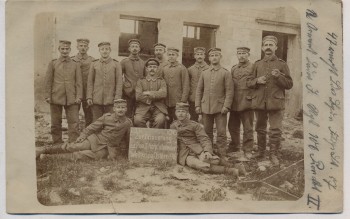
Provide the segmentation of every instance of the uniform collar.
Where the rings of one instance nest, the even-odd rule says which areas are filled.
[[[168,62],[170,66],[171,67],[175,67],[179,65],[179,62],[177,61],[173,63]]]
[[[180,124],[181,125],[185,125],[191,121],[191,120],[187,118],[182,121],[180,121],[178,120]]]
[[[195,61],[195,65],[194,63],[195,67],[199,68],[203,68],[207,66],[208,66],[206,62],[204,61],[203,60],[202,64],[200,64],[196,62]]]
[[[250,61],[246,61],[248,62],[241,64],[243,63],[238,63],[238,67],[240,68],[244,68],[248,66],[250,63]]]
[[[158,59],[157,57],[155,58],[160,64],[164,62],[165,62],[164,58],[162,59]]]
[[[156,76],[152,77],[148,75],[144,78],[148,81],[156,81],[157,79],[157,77]]]
[[[273,61],[277,59],[277,56],[275,55],[273,55],[269,57],[265,56],[263,60],[266,62],[269,61]]]
[[[212,66],[211,64],[210,69],[211,70],[219,71],[217,70],[221,69],[221,65],[216,66]]]
[[[79,53],[75,56],[79,59],[82,60],[82,59],[85,60],[89,57],[88,56],[86,53],[83,55]]]
[[[126,121],[126,116],[120,117],[116,116],[115,112],[114,114],[113,112],[114,116],[114,120],[117,122],[122,123]]]
[[[62,62],[67,61],[68,62],[72,59],[68,56],[65,58],[61,56],[60,56],[59,60]]]
[[[129,59],[133,61],[137,61],[141,58],[139,56],[135,57],[131,55],[129,55]]]
[[[100,60],[101,63],[107,63],[105,64],[109,63],[112,59],[113,58],[109,57],[106,59],[105,59],[101,57]]]

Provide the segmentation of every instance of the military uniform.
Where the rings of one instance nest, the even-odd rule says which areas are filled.
[[[189,90],[189,78],[188,73],[186,67],[178,62],[172,63],[168,62],[163,68],[161,74],[165,81],[167,86],[167,96],[165,102],[168,108],[169,120],[169,124],[173,121],[175,117],[175,107],[177,102],[187,102],[188,98]]]
[[[217,144],[219,151],[219,155],[225,155],[225,150],[227,143],[226,129],[227,119],[227,114],[221,114],[223,107],[230,109],[232,104],[233,94],[233,83],[231,74],[224,68],[220,66],[210,66],[207,70],[203,71],[199,79],[197,88],[196,93],[195,106],[200,108],[203,115],[203,124],[206,132],[209,136],[212,142],[213,140],[213,130],[214,120],[215,120],[217,132]]]
[[[175,120],[171,125],[169,129],[173,129],[177,130],[178,138],[177,136],[178,142],[178,163],[184,166],[187,164],[188,166],[193,167],[193,165],[188,165],[187,159],[189,156],[194,157],[199,156],[204,150],[212,154],[213,152],[212,148],[212,144],[208,136],[200,123],[187,119],[184,121]],[[206,162],[203,166],[210,166]],[[192,158],[188,158],[191,160]],[[192,163],[194,162],[189,162]]]
[[[72,57],[73,58],[71,59],[80,64],[81,71],[82,75],[83,93],[82,100],[82,106],[84,114],[85,120],[85,127],[92,123],[93,119],[93,117],[91,107],[88,106],[87,101],[87,97],[86,99],[87,93],[87,84],[90,66],[93,61],[95,60],[93,57],[86,54],[82,55],[79,52],[77,55]]]
[[[123,75],[124,82],[123,85],[123,98],[127,100],[128,105],[128,109],[127,116],[130,118],[132,118],[134,114],[136,105],[135,93],[135,89],[138,79],[143,78],[144,76],[144,72],[145,62],[139,57],[133,57],[130,55],[129,57],[122,60],[121,63]]]
[[[82,159],[94,159],[98,160],[107,157],[108,154],[110,158],[115,158],[118,150],[124,153],[127,153],[128,149],[130,134],[130,129],[132,126],[131,120],[125,117],[118,117],[113,113],[107,113],[84,129],[80,137],[86,139],[79,143],[71,143],[67,144],[62,147],[52,147],[44,148],[46,147],[36,149],[42,154],[52,154],[63,153],[63,155],[59,155],[57,156],[63,159],[71,159],[75,160]],[[68,152],[72,152],[68,154]]]
[[[196,90],[201,73],[209,68],[209,66],[204,60],[203,63],[200,64],[196,62],[195,64],[188,68],[189,78],[190,82],[189,101],[190,109],[189,107],[189,112],[191,116],[191,120],[196,121],[198,121],[198,115],[195,111],[195,102]]]
[[[52,139],[54,144],[62,142],[62,109],[65,109],[68,125],[68,132],[69,142],[74,142],[79,135],[79,105],[75,102],[79,99],[82,99],[83,90],[81,70],[79,64],[77,63],[69,57],[65,58],[61,56],[59,59],[55,59],[50,62],[46,73],[45,98],[50,98],[51,124],[51,131]]]
[[[150,120],[150,128],[164,128],[166,119],[164,116],[168,114],[166,104],[165,106],[164,101],[167,95],[167,89],[165,81],[161,77],[156,77],[152,78],[152,77],[147,76],[139,80],[138,81],[136,87],[136,110],[135,114],[134,121],[136,127],[146,127],[146,122]],[[150,96],[144,96],[142,93],[146,91],[150,91]]]
[[[247,87],[246,83],[248,78],[251,74],[253,70],[253,64],[249,61],[245,63],[240,63],[232,67],[231,72],[234,84],[234,93],[233,102],[231,107],[230,116],[228,124],[228,128],[231,136],[231,142],[230,146],[233,151],[239,148],[240,144],[240,126],[242,122],[243,128],[243,150],[246,152],[251,152],[254,143],[253,130],[253,125],[254,113],[252,109],[251,110],[252,92],[253,90]]]
[[[112,112],[114,100],[121,98],[122,94],[122,76],[121,67],[119,62],[110,57],[106,59],[101,58],[96,60],[92,62],[88,79],[87,99],[91,99],[93,103],[92,107],[93,117],[93,121],[95,121],[105,113]]]
[[[270,151],[274,152],[279,149],[281,140],[283,112],[285,105],[285,89],[292,89],[293,83],[288,66],[282,59],[278,59],[276,55],[272,55],[271,57],[266,57],[254,63],[252,75],[247,80],[247,86],[254,89],[252,97],[252,106],[255,111],[257,119],[256,124],[259,151],[265,151],[266,146],[267,122],[269,119],[270,129],[269,135],[270,147]],[[271,75],[272,69],[278,69],[282,74],[277,78]],[[267,80],[266,84],[258,84],[257,81],[260,76],[266,76]]]

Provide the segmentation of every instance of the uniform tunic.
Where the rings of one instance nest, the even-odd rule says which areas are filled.
[[[138,78],[139,79],[144,77],[144,71],[145,63],[141,58],[137,57],[135,58],[131,56],[128,56],[130,57],[124,59],[121,61],[122,71],[124,79],[123,88],[124,93],[129,97],[133,97],[135,94],[135,89]]]
[[[81,70],[79,64],[77,63],[69,57],[60,57],[59,59],[55,59],[50,62],[46,74],[46,79],[45,92],[46,90],[45,98],[50,98],[51,104],[62,105],[70,105],[75,104],[76,99],[82,99],[83,91]]]
[[[130,129],[132,126],[131,120],[125,117],[118,117],[113,113],[107,113],[84,129],[81,135],[89,141],[91,145],[91,150],[94,152],[102,149],[106,147],[124,147],[129,145]]]
[[[283,60],[279,59],[274,55],[270,57],[265,57],[264,59],[257,61],[254,65],[252,76],[247,79],[247,83],[248,87],[255,89],[252,99],[252,106],[254,109],[267,110],[281,110],[285,108],[285,89],[292,89],[293,83],[288,66]],[[262,76],[266,76],[267,80],[267,84],[257,84],[257,78]],[[282,74],[277,78],[271,75],[271,71],[274,69],[278,69]]]
[[[199,79],[198,86],[197,85],[195,105],[197,107],[201,107],[202,113],[209,114],[213,114],[220,113],[223,107],[230,109],[232,104],[234,88],[233,87],[233,83],[231,74],[224,68],[220,66],[215,67],[211,65],[207,70],[203,71]]]
[[[213,151],[212,148],[212,144],[208,136],[200,124],[191,120],[186,119],[186,120],[181,122],[177,120],[172,123],[170,127],[172,129],[177,129],[178,149],[178,163],[182,165],[186,165],[186,158],[190,155],[200,155],[204,151],[210,152],[212,155]]]
[[[201,73],[209,68],[209,65],[205,62],[201,63],[203,64],[196,63],[189,68],[188,69],[189,76],[190,82],[189,101],[191,102],[195,102],[196,90]]]
[[[86,98],[87,88],[87,84],[89,72],[90,67],[91,63],[95,60],[93,57],[86,54],[85,55],[81,55],[79,52],[77,55],[72,57],[73,58],[71,59],[80,64],[81,71],[82,75],[83,93],[83,98],[81,99],[85,100]]]
[[[87,98],[93,100],[93,104],[102,105],[109,105],[113,104],[115,99],[120,99],[122,95],[122,74],[121,67],[118,61],[114,60],[110,57],[106,60],[101,58],[94,61],[91,65],[88,80]]]
[[[168,62],[163,68],[162,71],[161,75],[164,79],[167,85],[167,92],[166,105],[169,107],[175,107],[177,102],[187,102],[188,98],[189,90],[189,78],[188,73],[186,67],[181,64],[177,62],[173,63]]]

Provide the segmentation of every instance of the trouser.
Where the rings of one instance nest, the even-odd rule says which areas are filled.
[[[148,120],[150,123],[150,128],[155,128],[164,129],[165,127],[165,123],[166,119],[164,114],[155,106],[151,106],[151,108],[144,114],[138,113],[136,110],[136,113],[134,117],[134,123],[135,127],[147,127],[146,123],[147,123]]]
[[[207,171],[207,170],[210,166],[210,164],[213,164],[218,165],[220,161],[219,159],[208,159],[204,161],[200,160],[197,156],[192,155],[188,155],[186,159],[186,165],[194,169],[200,170]]]
[[[93,119],[93,123],[95,121],[106,113],[109,113],[113,112],[113,104],[106,105],[102,105],[94,104],[90,107],[92,108]]]
[[[243,126],[243,146],[242,148],[244,152],[251,152],[253,147],[254,142],[253,131],[253,126],[254,112],[251,110],[246,110],[244,111],[232,111],[231,110],[228,124],[228,128],[231,136],[231,142],[229,146],[233,148],[234,149],[239,148],[240,144],[240,129],[241,123]]]
[[[176,120],[175,109],[175,107],[168,107],[168,114],[169,120],[167,122],[167,128],[170,128],[171,123],[175,120]]]
[[[66,115],[68,126],[68,140],[69,142],[73,142],[78,138],[79,134],[79,104],[65,105],[50,104],[51,120],[51,131],[52,139],[54,144],[58,143],[62,143],[62,112],[64,107]]]
[[[198,119],[199,117],[195,110],[195,102],[193,102],[189,101],[189,111],[191,118],[191,120],[198,122]]]
[[[131,119],[133,119],[135,113],[136,103],[136,99],[134,95],[131,97],[130,97],[126,95],[124,95],[124,99],[126,100],[127,104],[127,109],[126,116]]]
[[[208,135],[212,142],[213,144],[213,131],[214,121],[215,121],[217,133],[217,137],[216,144],[218,148],[218,155],[220,156],[224,156],[226,155],[226,151],[227,139],[226,132],[227,114],[215,113],[217,114],[204,114],[203,112],[203,123],[205,131]]]
[[[280,148],[281,138],[282,130],[281,132],[283,115],[283,110],[257,110],[255,111],[256,117],[256,128],[257,136],[258,150],[261,151],[265,151],[266,148],[267,122],[269,119],[269,126],[270,124],[269,133],[269,138],[270,152],[274,152]]]
[[[36,148],[37,153],[44,154],[48,154],[59,159],[68,160],[80,160],[93,159],[98,160],[104,158],[106,158],[108,154],[108,149],[106,148],[96,151],[92,151],[90,142],[87,140],[82,141],[84,142],[78,143],[70,143],[62,145],[57,144],[53,146],[49,147],[40,147]],[[65,148],[62,146],[66,146]]]
[[[93,116],[91,107],[88,105],[86,100],[83,100],[81,105],[82,105],[83,110],[84,114],[85,122],[85,127],[89,126],[92,122],[93,120]]]

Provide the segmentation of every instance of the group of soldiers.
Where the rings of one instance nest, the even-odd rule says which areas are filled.
[[[50,103],[51,117],[51,131],[53,147],[37,148],[37,155],[52,154],[71,159],[91,158],[98,159],[107,157],[115,159],[120,150],[127,154],[130,127],[169,128],[178,130],[178,164],[216,173],[226,172],[244,174],[244,168],[230,165],[227,161],[227,153],[243,150],[245,159],[265,158],[267,140],[267,120],[270,126],[269,135],[270,159],[273,165],[279,165],[278,153],[281,143],[282,124],[285,101],[285,90],[292,88],[293,84],[287,64],[275,55],[277,48],[277,38],[273,36],[265,36],[262,42],[264,58],[253,63],[249,61],[250,47],[237,47],[238,64],[232,67],[231,72],[222,67],[220,63],[222,56],[220,48],[212,48],[207,51],[202,47],[194,48],[195,63],[188,69],[178,62],[179,50],[173,47],[167,48],[162,42],[154,45],[155,57],[144,61],[140,58],[141,42],[135,38],[128,41],[130,56],[120,62],[110,57],[111,47],[110,42],[102,42],[98,44],[101,57],[97,60],[88,55],[89,39],[77,39],[78,54],[70,58],[71,42],[62,40],[59,44],[60,57],[51,61],[48,67],[46,78],[46,101]],[[62,111],[64,107],[68,124],[68,142],[62,143]],[[79,114],[80,104],[84,112],[86,128],[79,135]],[[256,118],[256,126],[258,151],[253,153],[254,138],[253,133],[254,113]],[[231,138],[228,149],[226,130],[228,113],[229,113],[228,128]],[[240,127],[242,123],[243,129],[243,142],[240,146]],[[214,122],[216,127],[216,145],[213,140]],[[204,61],[207,53],[209,58],[209,65]]]

